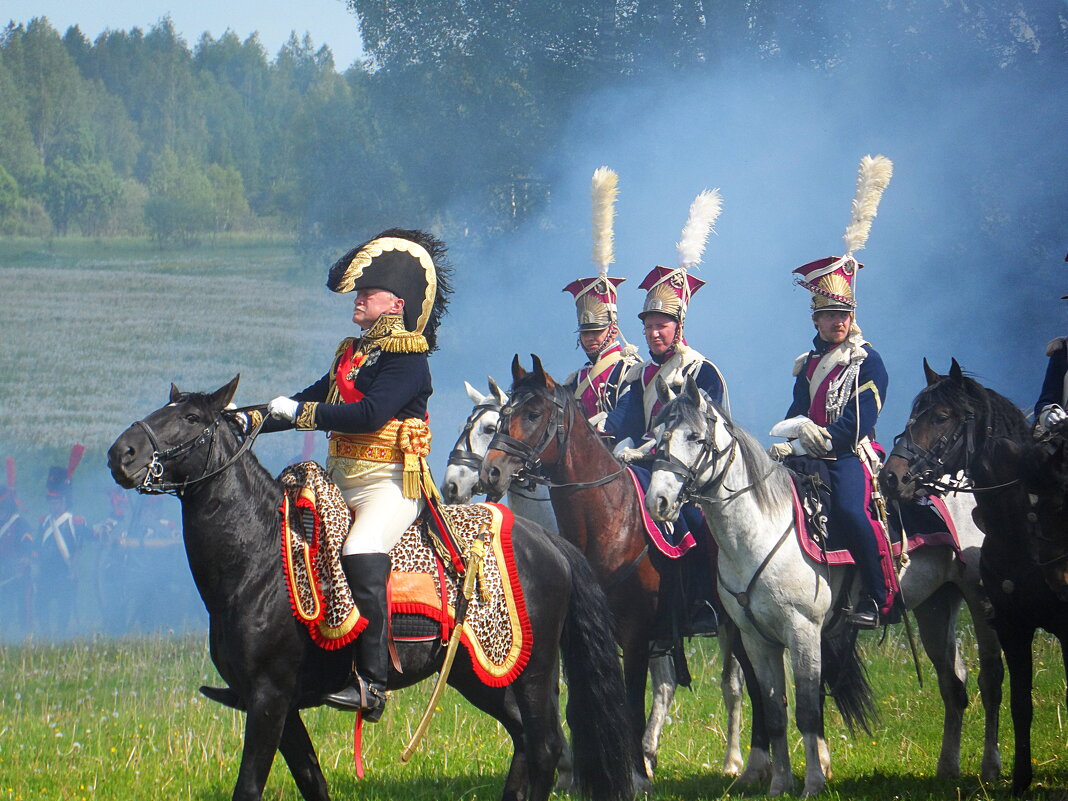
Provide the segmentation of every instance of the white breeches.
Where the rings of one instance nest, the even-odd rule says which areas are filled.
[[[419,514],[423,500],[404,497],[402,490],[403,465],[398,464],[385,464],[354,479],[335,474],[333,478],[355,518],[342,549],[342,555],[372,553],[388,553]]]

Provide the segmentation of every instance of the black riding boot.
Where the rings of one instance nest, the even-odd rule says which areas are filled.
[[[341,556],[342,566],[360,614],[368,620],[368,625],[357,638],[353,646],[354,659],[352,684],[338,692],[324,696],[323,702],[338,709],[362,711],[365,722],[375,722],[380,719],[385,705],[389,663],[388,642],[388,616],[386,589],[391,567],[390,554],[368,553]]]

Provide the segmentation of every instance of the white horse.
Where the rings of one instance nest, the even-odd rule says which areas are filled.
[[[508,402],[506,394],[490,376],[488,382],[490,394],[483,395],[468,382],[464,382],[467,393],[474,405],[449,456],[441,487],[442,496],[447,504],[468,504],[474,495],[485,494],[479,483],[479,472],[490,441],[497,431],[501,408]],[[505,501],[513,513],[537,523],[545,528],[558,533],[556,518],[553,512],[547,487],[541,484],[523,485],[513,482],[505,496]]]
[[[855,643],[850,636],[843,650],[837,632],[851,633],[839,616],[848,568],[819,565],[802,551],[797,539],[789,472],[767,456],[754,438],[736,426],[689,379],[682,394],[673,399],[662,396],[665,405],[657,419],[657,460],[645,501],[652,516],[670,520],[685,499],[694,498],[702,507],[719,548],[719,591],[726,610],[741,630],[743,641],[757,672],[771,745],[771,754],[751,754],[744,779],[755,780],[771,770],[770,794],[789,792],[793,782],[786,736],[784,649],[789,651],[794,676],[797,725],[803,736],[806,763],[805,796],[824,791],[831,770],[819,695],[821,684],[829,685],[848,725],[865,726],[875,707],[856,660]],[[995,779],[1000,770],[997,731],[1003,669],[997,639],[983,617],[983,596],[978,580],[979,550],[983,537],[970,518],[971,499],[950,498],[963,554],[958,558],[951,547],[924,547],[913,552],[899,578],[905,603],[915,614],[925,648],[936,669],[945,709],[942,749],[937,768],[939,776],[959,776],[960,733],[964,705],[966,672],[956,644],[956,620],[962,598],[971,611],[980,653],[980,685],[987,717],[982,776]],[[831,659],[827,647],[838,650]]]
[[[462,428],[460,435],[450,455],[441,488],[446,503],[470,503],[472,496],[484,492],[480,484],[479,472],[491,440],[497,431],[501,408],[508,403],[507,395],[490,376],[488,383],[490,393],[485,396],[465,381],[466,392],[474,405]],[[667,721],[677,685],[673,659],[670,654],[652,654],[649,661],[649,674],[652,686],[652,702],[642,741],[643,756],[648,776],[653,777],[662,730]],[[731,659],[731,670],[725,671],[721,681],[721,689],[728,712],[727,751],[724,760],[724,771],[729,775],[739,775],[743,765],[740,740],[742,697],[744,687],[741,671]],[[558,530],[546,485],[535,483],[531,489],[512,482],[505,496],[509,507],[518,515],[529,518],[554,531]]]

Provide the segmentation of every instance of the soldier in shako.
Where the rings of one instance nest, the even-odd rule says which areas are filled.
[[[799,453],[820,461],[827,474],[830,489],[829,530],[843,537],[860,575],[861,596],[847,620],[857,628],[875,628],[892,606],[895,584],[892,572],[885,572],[880,554],[889,548],[884,528],[869,502],[874,490],[874,478],[881,464],[875,441],[875,424],[886,398],[888,378],[881,356],[865,339],[855,319],[856,306],[855,284],[861,265],[852,254],[864,246],[881,196],[892,175],[892,162],[883,156],[866,156],[861,162],[852,220],[845,234],[846,254],[810,262],[794,270],[797,283],[811,292],[811,319],[816,330],[811,349],[795,360],[793,399],[784,420],[771,433],[797,437],[793,442],[777,443],[768,450],[772,458],[782,460]]]
[[[32,525],[22,513],[15,489],[15,460],[10,456],[5,460],[6,474],[6,484],[0,488],[0,588],[0,596],[5,600],[3,617],[5,629],[23,636],[28,633],[32,624],[32,585],[30,571],[34,548],[34,537]]]
[[[58,635],[66,633],[75,616],[79,578],[78,553],[89,544],[91,534],[85,519],[72,510],[72,479],[84,453],[84,446],[77,444],[72,447],[66,467],[58,466],[49,467],[46,480],[46,500],[48,512],[40,521],[38,528],[38,566],[36,582],[40,588],[49,587],[36,595],[43,609],[43,623],[47,628],[45,633]]]
[[[617,287],[626,280],[608,276],[608,266],[614,262],[613,233],[614,204],[617,194],[618,178],[615,172],[606,167],[595,170],[591,186],[594,235],[593,260],[599,269],[597,277],[575,279],[562,290],[571,293],[575,300],[578,319],[578,343],[587,357],[587,362],[564,382],[591,422],[596,424],[615,407],[635,375],[631,372],[642,363],[634,347],[621,341],[617,313]]]
[[[383,712],[389,663],[386,589],[391,567],[389,552],[422,509],[424,493],[436,492],[425,461],[430,449],[427,404],[432,388],[428,356],[436,347],[437,326],[451,291],[445,245],[422,231],[390,229],[345,254],[330,269],[327,287],[337,293],[355,292],[352,320],[361,330],[359,335],[342,340],[328,372],[314,384],[291,396],[279,396],[269,403],[264,431],[291,429],[329,432],[328,470],[355,517],[342,551],[341,563],[357,606],[369,623],[353,643],[354,665],[352,685],[323,698],[324,703],[343,709],[360,711],[368,722],[376,722]],[[254,412],[246,424],[249,428],[259,422]]]
[[[616,456],[633,467],[643,487],[648,487],[650,472],[645,464],[651,461],[655,441],[651,435],[652,422],[662,405],[658,397],[656,382],[660,378],[676,393],[690,377],[710,400],[729,415],[729,398],[724,378],[714,363],[687,343],[684,336],[684,326],[691,297],[706,283],[688,272],[700,264],[708,236],[722,208],[722,200],[718,190],[705,190],[692,202],[687,222],[677,245],[678,267],[655,266],[639,286],[647,293],[640,315],[651,362],[638,368],[621,402],[607,417],[603,425],[604,432],[616,440]],[[714,548],[699,506],[692,502],[684,505],[673,528],[674,544],[680,544],[688,531],[697,539],[698,551],[683,558],[689,634],[712,636],[718,631],[716,610],[719,606],[706,550]]]

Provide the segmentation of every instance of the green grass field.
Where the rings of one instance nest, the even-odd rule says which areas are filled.
[[[193,799],[208,801],[228,799],[236,777],[244,716],[201,699],[196,686],[218,681],[202,636],[83,641],[55,646],[32,642],[0,648],[0,799]],[[383,801],[498,798],[511,746],[500,727],[449,689],[423,746],[407,766],[398,758],[432,688],[426,682],[395,695],[381,723],[364,731],[366,779],[357,781],[352,765],[351,716],[325,708],[304,712],[334,797]],[[983,710],[974,695],[965,722],[961,780],[937,780],[933,775],[941,734],[941,705],[930,664],[923,664],[925,688],[918,688],[903,637],[895,632],[881,645],[874,633],[864,635],[863,646],[871,681],[880,699],[881,720],[870,736],[849,737],[835,711],[830,714],[827,730],[834,772],[826,799],[928,800],[1009,798],[1007,780],[988,786],[978,782]],[[761,795],[744,792],[721,774],[725,718],[718,690],[718,649],[708,640],[689,644],[695,691],[680,691],[663,738],[658,775],[651,798],[674,801]],[[1068,770],[1064,758],[1068,737],[1064,717],[1065,679],[1056,646],[1044,637],[1036,641],[1035,718],[1033,732],[1036,785],[1033,798],[1064,800]],[[300,798],[280,757],[273,768],[265,798],[279,800]],[[1010,770],[1012,736],[1005,698],[1002,721],[1004,774]],[[796,729],[791,727],[794,773],[801,778],[803,754]],[[969,669],[975,671],[975,645],[965,631],[963,646]]]

